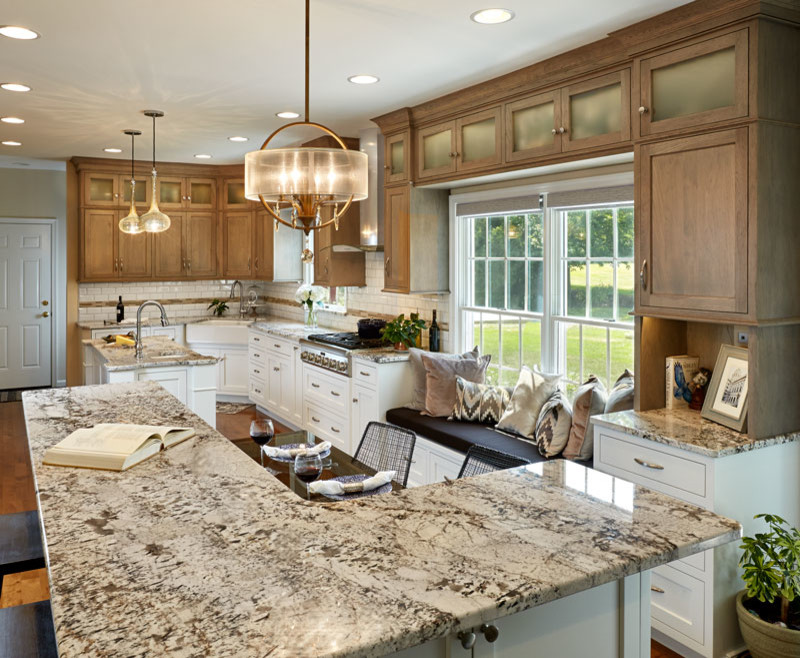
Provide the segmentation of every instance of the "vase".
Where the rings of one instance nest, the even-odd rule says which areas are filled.
[[[311,328],[317,328],[317,311],[315,308],[307,306],[305,310],[305,326]]]

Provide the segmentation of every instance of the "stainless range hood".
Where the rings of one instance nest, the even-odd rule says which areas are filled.
[[[331,248],[336,252],[383,251],[383,202],[382,187],[379,183],[383,174],[383,141],[380,136],[380,130],[376,127],[361,130],[359,134],[359,149],[368,155],[368,198],[360,202],[360,242],[359,246],[351,245],[335,245]]]

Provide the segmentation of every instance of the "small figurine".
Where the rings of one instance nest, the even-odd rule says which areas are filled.
[[[689,403],[689,408],[696,410],[701,410],[703,406],[706,394],[707,387],[711,376],[711,371],[707,368],[700,368],[688,386],[691,393],[691,399]]]

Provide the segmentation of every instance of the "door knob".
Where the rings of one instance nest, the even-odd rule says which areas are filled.
[[[49,317],[49,313],[48,311],[44,311],[42,314],[42,317],[46,318]]]
[[[47,300],[43,300],[42,303],[43,306],[47,306],[49,305],[49,301]]]

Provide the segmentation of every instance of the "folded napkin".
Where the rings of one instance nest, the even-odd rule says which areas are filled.
[[[316,454],[321,454],[331,449],[331,442],[324,441],[310,448],[306,447],[294,448],[289,450],[270,446],[264,446],[264,451],[267,456],[271,458],[294,458],[299,455]]]
[[[396,474],[396,471],[381,471],[375,475],[360,482],[353,482],[345,483],[334,480],[321,480],[313,482],[309,485],[309,491],[314,494],[333,495],[342,495],[348,493],[354,493],[374,490],[392,481]]]

